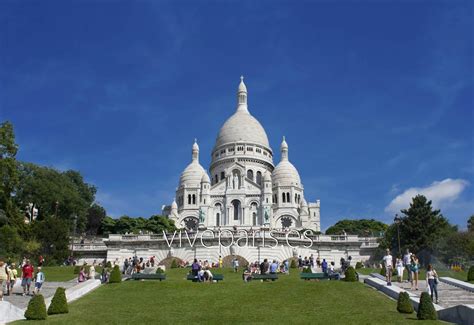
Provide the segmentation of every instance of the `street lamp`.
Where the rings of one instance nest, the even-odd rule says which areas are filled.
[[[400,258],[401,257],[401,253],[400,236],[400,224],[402,220],[401,217],[400,218],[398,214],[396,214],[394,220],[394,222],[397,226],[398,244],[398,249]]]

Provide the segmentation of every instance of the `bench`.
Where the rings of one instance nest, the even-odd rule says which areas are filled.
[[[131,279],[134,280],[157,280],[161,281],[166,279],[166,275],[161,273],[162,274],[151,274],[137,273],[133,273]]]
[[[219,282],[224,280],[224,276],[221,274],[213,274],[213,281]],[[189,280],[193,282],[197,282],[199,281],[198,277],[193,275],[194,274],[188,274],[187,276],[187,280]]]
[[[251,276],[252,280],[270,280],[274,281],[278,279],[278,275],[276,274],[252,274]]]
[[[311,279],[324,280],[329,279],[329,278],[328,274],[324,273],[300,273],[300,278],[306,280],[313,280]]]

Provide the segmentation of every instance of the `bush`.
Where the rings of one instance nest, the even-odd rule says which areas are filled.
[[[156,274],[160,274],[164,273],[163,269],[159,268],[157,268],[156,273]]]
[[[112,263],[109,261],[107,261],[106,264],[106,268],[110,268],[108,269],[112,268]]]
[[[41,294],[37,295],[36,295],[29,301],[28,306],[26,310],[24,315],[27,320],[45,320],[47,317],[46,307],[45,303],[44,298]]]
[[[110,283],[121,283],[122,278],[120,270],[118,265],[115,265],[110,275],[109,282]]]
[[[176,259],[173,259],[171,263],[171,268],[178,268],[178,265]]]
[[[297,268],[297,264],[295,260],[293,258],[291,261],[290,268],[294,269]]]
[[[350,282],[356,282],[357,280],[356,272],[354,268],[351,266],[350,266],[346,269],[345,274],[345,281]]]
[[[362,262],[357,262],[355,267],[356,269],[360,269],[364,267],[363,266]]]
[[[407,292],[401,292],[399,295],[397,303],[397,310],[401,313],[405,313],[410,314],[414,312],[414,310],[412,304],[410,300],[409,295]]]
[[[435,309],[430,296],[427,292],[423,292],[420,298],[420,302],[418,307],[417,318],[420,320],[437,320],[437,313]]]
[[[474,266],[471,266],[468,271],[467,281],[474,281]]]
[[[312,271],[310,267],[307,267],[303,268],[302,274],[303,273],[312,273]]]
[[[48,315],[69,313],[68,312],[68,306],[65,292],[65,288],[59,287],[58,287],[53,297],[50,305],[48,309]]]

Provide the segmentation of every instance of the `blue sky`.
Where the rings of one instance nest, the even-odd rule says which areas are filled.
[[[265,127],[278,163],[281,137],[286,135],[291,160],[300,172],[308,202],[320,199],[323,229],[342,218],[375,218],[386,222],[417,193],[426,193],[451,221],[464,227],[468,216],[474,213],[473,14],[472,1],[446,1],[176,1],[172,2],[62,1],[1,1],[0,9],[0,119],[13,121],[20,149],[18,159],[55,167],[61,170],[76,169],[98,188],[97,199],[111,215],[147,216],[161,212],[161,205],[171,203],[181,172],[190,161],[193,138],[198,138],[202,166],[208,167],[212,148],[220,126],[235,111],[238,78],[243,73],[249,92],[249,110]]]

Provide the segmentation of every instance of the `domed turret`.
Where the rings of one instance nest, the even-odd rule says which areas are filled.
[[[176,202],[174,199],[171,205],[171,209],[173,210],[177,210],[178,207]]]
[[[201,181],[203,183],[210,183],[210,178],[207,173],[208,172],[204,172],[202,176]]]
[[[263,178],[264,182],[271,182],[272,180],[271,173],[268,171],[266,171]]]
[[[196,138],[192,148],[192,161],[185,169],[182,173],[180,177],[179,187],[185,186],[190,187],[199,187],[203,176],[206,172],[199,162],[199,147],[197,143]]]
[[[272,174],[273,182],[279,186],[290,186],[290,185],[302,187],[302,186],[299,174],[295,167],[289,162],[288,157],[288,145],[286,141],[284,136],[281,145],[281,160],[279,164],[275,168]]]

